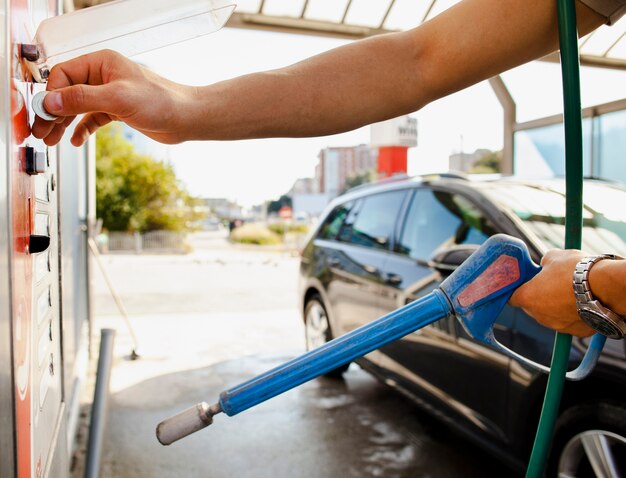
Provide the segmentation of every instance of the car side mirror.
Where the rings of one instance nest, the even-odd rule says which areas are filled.
[[[428,265],[445,276],[450,274],[476,251],[481,246],[473,244],[460,244],[436,251],[429,261]]]

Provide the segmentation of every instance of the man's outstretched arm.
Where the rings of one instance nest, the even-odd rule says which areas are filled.
[[[378,36],[338,48],[282,69],[248,75],[203,87],[197,88],[172,83],[111,52],[102,52],[84,56],[57,66],[51,71],[47,88],[59,94],[46,97],[45,106],[49,111],[62,117],[53,124],[37,118],[32,132],[50,144],[57,143],[75,114],[88,113],[77,127],[72,140],[74,144],[80,144],[99,127],[113,120],[121,120],[159,141],[168,143],[205,139],[222,140],[267,137],[299,137],[332,134],[415,111],[432,101],[558,49],[556,7],[554,0],[465,0],[432,20],[410,31]],[[577,1],[578,24],[581,35],[590,31],[607,20]]]

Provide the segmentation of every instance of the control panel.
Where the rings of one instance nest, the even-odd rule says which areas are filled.
[[[34,95],[45,88],[45,84],[35,83],[26,65],[24,55],[29,55],[28,46],[38,23],[58,13],[56,2],[47,0],[12,0],[10,5],[11,19],[11,76],[10,80],[11,103],[11,130],[9,161],[9,183],[12,232],[11,271],[12,299],[13,359],[15,391],[16,457],[17,476],[21,478],[59,476],[54,470],[69,469],[60,463],[67,462],[67,441],[63,433],[64,419],[59,266],[59,222],[57,180],[57,148],[48,148],[44,142],[33,137],[29,131],[35,116],[31,104]]]

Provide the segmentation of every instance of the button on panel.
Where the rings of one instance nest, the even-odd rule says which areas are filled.
[[[48,357],[48,350],[51,342],[50,340],[48,331],[45,331],[39,338],[37,350],[38,351],[37,355],[38,359],[37,362],[40,369],[43,364],[44,360]]]
[[[51,291],[49,286],[44,293],[41,294],[37,300],[37,325],[40,326],[43,321],[46,317],[51,307]]]
[[[46,236],[50,236],[50,225],[49,218],[48,214],[37,213],[35,219],[35,229],[34,233],[37,235]]]
[[[46,175],[39,175],[35,177],[35,195],[37,200],[45,202],[50,202],[50,181]]]
[[[46,172],[48,164],[47,153],[44,151],[36,151],[33,147],[27,146],[23,148],[25,156],[25,162],[26,172],[30,175],[36,175],[41,174]]]
[[[35,257],[35,278],[36,282],[39,282],[51,271],[50,252],[46,254],[40,254]]]

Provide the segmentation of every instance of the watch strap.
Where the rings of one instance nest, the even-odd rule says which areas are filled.
[[[620,256],[611,254],[602,254],[604,255],[592,256],[583,258],[576,266],[573,276],[573,284],[577,307],[579,315],[586,324],[595,330],[611,338],[623,338],[626,334],[626,319],[605,306],[592,295],[589,283],[589,273],[594,264],[604,259],[617,260],[624,259]]]

